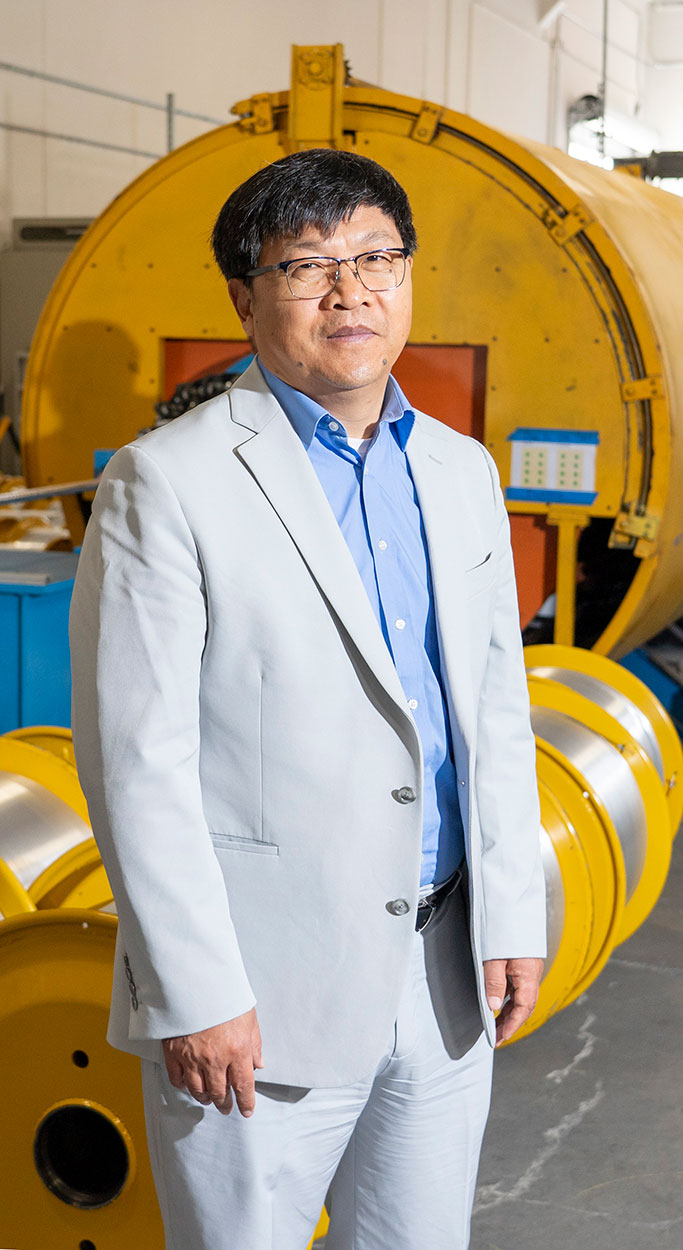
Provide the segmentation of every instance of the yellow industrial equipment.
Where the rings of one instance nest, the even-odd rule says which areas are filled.
[[[4,1076],[0,1076],[3,1130],[0,1136],[0,1243],[21,1250],[44,1250],[47,1235],[51,1250],[118,1250],[128,1245],[161,1250],[163,1235],[148,1159],[138,1065],[134,1058],[112,1050],[105,1042],[116,925],[110,886],[87,822],[87,810],[75,768],[70,730],[39,725],[0,736],[0,1039]],[[323,1213],[316,1235],[324,1233],[328,1217]]]
[[[22,727],[6,732],[4,738],[17,739],[51,752],[75,768],[75,760],[71,730],[60,726],[31,726]]]
[[[533,646],[525,649],[533,725],[537,744],[537,768],[542,820],[541,838],[548,913],[548,956],[537,1009],[515,1037],[519,1038],[539,1028],[549,1016],[576,999],[597,977],[615,946],[626,939],[650,913],[666,880],[673,838],[680,824],[683,802],[683,751],[675,728],[649,688],[609,658],[564,646]]]
[[[228,193],[265,163],[304,146],[351,148],[391,168],[410,194],[419,234],[412,338],[395,371],[414,402],[456,428],[481,438],[497,460],[511,517],[524,625],[555,592],[554,641],[594,648],[531,647],[527,655],[542,815],[542,851],[546,877],[549,955],[538,1008],[523,1034],[537,1027],[591,984],[613,950],[648,914],[662,888],[683,803],[681,746],[664,711],[643,684],[603,656],[624,654],[682,613],[683,465],[683,357],[676,345],[683,308],[683,203],[638,181],[588,167],[540,145],[511,139],[449,110],[345,79],[341,47],[294,49],[291,93],[259,94],[235,106],[238,121],[203,136],[163,159],[123,192],[83,236],[54,286],[35,336],[25,383],[22,438],[25,473],[32,487],[91,478],[94,449],[116,448],[154,422],[154,405],[182,382],[221,368],[249,350],[207,247],[211,224]],[[8,1113],[0,1140],[0,1241],[28,1250],[43,1250],[47,1228],[53,1250],[118,1250],[123,1245],[161,1246],[161,1229],[151,1190],[134,1059],[105,1049],[104,1037],[115,919],[109,886],[90,833],[66,732],[40,728],[0,738],[0,963],[0,1049],[13,1083],[0,1093]],[[74,536],[82,533],[82,516],[74,506],[67,512]],[[96,1153],[107,1165],[96,1174],[88,1166]],[[32,1080],[23,1081],[29,1039]]]
[[[160,1250],[164,1240],[147,1155],[138,1062],[132,1057],[110,1049],[105,1039],[116,925],[116,918],[91,911],[61,909],[17,917],[0,923],[0,1047],[3,1057],[0,1087],[4,1126],[0,1140],[0,1244],[20,1250],[120,1250],[128,1245]]]
[[[26,476],[32,485],[90,477],[94,447],[116,448],[154,421],[154,404],[182,381],[219,367],[247,347],[208,247],[210,227],[225,197],[260,166],[302,146],[343,146],[381,161],[403,182],[413,203],[420,242],[415,268],[415,311],[412,338],[396,371],[414,402],[451,424],[482,437],[499,464],[512,523],[524,624],[556,589],[554,640],[621,656],[683,613],[680,545],[683,523],[683,358],[677,341],[683,313],[683,203],[677,198],[632,178],[572,160],[554,149],[512,139],[451,110],[345,79],[341,47],[294,48],[291,93],[259,94],[234,106],[239,120],[193,141],[158,162],[124,191],[82,237],[57,280],[34,338],[24,393],[23,451]]]
[[[11,734],[0,736],[0,854],[2,861],[0,872],[0,915],[8,916],[42,905],[50,905],[49,890],[67,876],[64,871],[55,877],[54,864],[64,856],[83,858],[94,845],[88,819],[87,808],[74,765],[58,753],[33,744],[29,737],[30,731],[18,731],[22,735]],[[53,742],[63,742],[66,731],[55,729]],[[34,731],[38,739],[48,740],[48,731],[42,728]]]

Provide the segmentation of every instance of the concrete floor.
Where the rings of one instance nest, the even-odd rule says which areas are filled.
[[[683,834],[681,830],[666,888],[653,914],[628,942],[617,949],[600,977],[576,1003],[552,1019],[535,1034],[497,1055],[492,1110],[482,1157],[470,1250],[683,1250]]]

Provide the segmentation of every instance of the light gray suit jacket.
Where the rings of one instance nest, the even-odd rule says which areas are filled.
[[[345,1084],[369,1073],[380,1059],[395,1016],[414,930],[421,852],[421,748],[414,721],[362,582],[305,449],[254,364],[229,392],[116,453],[102,477],[79,564],[71,616],[74,738],[80,776],[118,909],[119,929],[109,1039],[117,1047],[158,1060],[161,1039],[201,1029],[242,1013],[256,1002],[264,1042],[265,1080],[307,1086]],[[470,1045],[484,1026],[492,1041],[495,1025],[484,995],[481,959],[544,954],[545,922],[535,765],[507,518],[493,461],[481,445],[419,412],[407,448],[427,533],[469,865],[469,926],[479,1005],[458,1028]],[[411,906],[402,916],[386,907],[399,898]],[[416,802],[398,802],[401,787],[413,788]]]

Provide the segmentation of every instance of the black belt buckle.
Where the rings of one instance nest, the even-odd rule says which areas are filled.
[[[417,932],[424,932],[437,912],[445,901],[451,896],[458,887],[462,879],[462,872],[459,867],[451,878],[430,895],[418,903],[415,928]]]

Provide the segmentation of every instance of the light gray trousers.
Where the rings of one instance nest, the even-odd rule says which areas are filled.
[[[303,1089],[257,1083],[256,1112],[247,1121],[235,1110],[227,1117],[172,1088],[161,1065],[143,1060],[143,1086],[151,1160],[165,1228],[167,1250],[306,1250],[325,1201],[331,1216],[325,1250],[466,1250],[479,1156],[490,1098],[493,1053],[483,1033],[462,1059],[449,1058],[434,1011],[425,966],[425,936],[416,933],[411,963],[393,1033],[374,1073],[350,1087]]]

